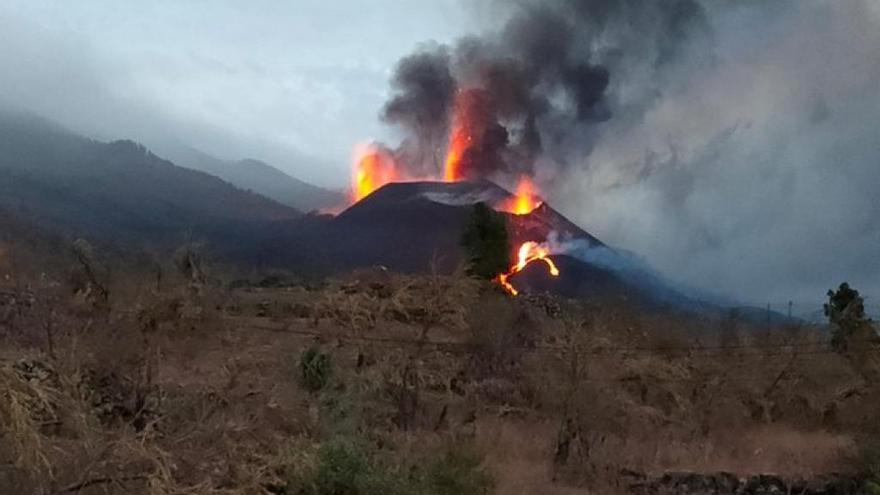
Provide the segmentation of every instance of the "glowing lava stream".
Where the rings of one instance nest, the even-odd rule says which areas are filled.
[[[505,289],[509,293],[514,296],[518,295],[519,291],[512,285],[508,279],[515,274],[523,270],[526,266],[535,261],[543,261],[548,265],[550,273],[554,277],[559,276],[560,273],[554,262],[549,257],[548,249],[535,241],[529,241],[521,245],[518,252],[518,260],[516,264],[512,266],[507,273],[499,274],[494,280]]]

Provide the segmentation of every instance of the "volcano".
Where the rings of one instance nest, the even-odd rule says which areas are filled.
[[[455,182],[393,182],[380,187],[336,216],[310,216],[275,226],[273,235],[261,244],[273,262],[302,269],[306,267],[317,273],[342,272],[361,267],[382,266],[394,271],[408,273],[451,273],[466,260],[460,240],[476,203],[481,202],[498,210],[513,200],[514,194],[488,180]],[[523,293],[551,293],[568,297],[614,297],[642,303],[667,304],[684,299],[657,278],[643,271],[630,269],[638,265],[633,258],[612,248],[568,219],[543,201],[529,212],[524,214],[505,213],[511,245],[518,246],[528,242],[544,242],[550,239],[568,246],[578,246],[573,252],[556,252],[549,255],[559,268],[559,276],[552,276],[542,264],[529,265],[509,279]]]

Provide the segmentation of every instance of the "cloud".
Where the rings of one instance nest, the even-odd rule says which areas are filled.
[[[0,61],[5,69],[0,73],[0,98],[59,121],[72,129],[103,139],[132,138],[159,149],[168,141],[177,141],[226,158],[252,157],[263,159],[308,180],[341,187],[347,180],[351,150],[356,142],[391,134],[376,118],[385,95],[391,62],[425,36],[443,36],[464,27],[455,20],[459,0],[442,0],[429,6],[401,5],[394,0],[377,0],[367,10],[358,2],[328,2],[309,0],[287,4],[270,1],[242,2],[182,2],[159,0],[135,7],[99,0],[60,4],[42,0],[10,0],[0,7]]]

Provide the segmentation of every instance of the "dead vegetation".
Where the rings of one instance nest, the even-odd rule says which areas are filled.
[[[880,413],[872,360],[855,361],[833,350],[821,329],[802,326],[767,329],[731,317],[721,321],[637,311],[632,308],[541,297],[510,298],[491,286],[461,276],[403,276],[376,268],[313,287],[282,284],[223,287],[192,246],[178,252],[176,267],[132,280],[86,275],[90,303],[84,303],[82,286],[56,278],[6,281],[0,291],[0,493],[288,494],[457,493],[627,493],[627,472],[651,477],[679,471],[775,474],[783,478],[808,478],[832,472],[876,474],[876,458],[867,439]]]

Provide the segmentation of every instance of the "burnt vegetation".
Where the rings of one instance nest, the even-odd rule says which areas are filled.
[[[877,419],[880,412],[875,326],[864,314],[860,295],[845,284],[828,295],[829,329],[796,321],[770,326],[731,314],[721,319],[635,308],[621,300],[569,300],[546,295],[511,298],[488,281],[464,274],[402,275],[375,268],[317,281],[282,272],[242,276],[234,266],[211,262],[208,248],[192,241],[148,263],[120,257],[80,239],[68,245],[38,242],[50,256],[5,240],[0,288],[0,489],[3,493],[286,494],[369,494],[612,493],[767,493],[770,489],[800,493],[852,493],[877,487]],[[477,209],[474,222],[491,224]]]

